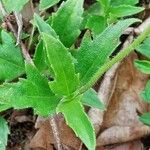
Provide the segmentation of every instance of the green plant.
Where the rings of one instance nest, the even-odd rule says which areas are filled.
[[[135,65],[139,71],[140,70],[142,73],[146,74],[150,74],[150,61],[146,60],[135,60]],[[150,46],[150,37],[148,37],[137,49],[137,51],[144,55],[145,57],[149,59],[150,57],[150,52],[149,54]],[[144,90],[141,94],[141,96],[144,102],[149,103],[150,103],[150,82],[149,80]],[[141,117],[140,115],[140,119],[143,123],[148,124],[150,125],[150,113],[144,113]]]
[[[93,40],[88,32],[86,32],[79,47],[75,49],[75,44],[81,32],[85,20],[83,20],[83,11],[84,13],[83,4],[84,0],[67,0],[61,4],[57,11],[50,16],[48,20],[44,21],[39,15],[34,14],[34,19],[32,20],[33,26],[37,27],[39,32],[38,37],[38,41],[34,55],[32,60],[27,50],[25,51],[23,43],[20,43],[21,47],[15,45],[14,37],[9,32],[2,29],[1,32],[0,57],[0,79],[2,83],[0,87],[0,111],[6,110],[10,108],[19,109],[33,107],[35,114],[46,117],[52,116],[58,113],[62,113],[64,116],[68,125],[73,129],[76,134],[83,142],[89,150],[94,150],[96,145],[94,129],[86,113],[85,113],[83,105],[94,107],[104,110],[105,106],[100,101],[92,87],[100,77],[102,75],[112,66],[116,63],[120,61],[139,45],[150,33],[150,28],[146,29],[132,44],[118,54],[114,58],[110,58],[111,55],[120,43],[119,38],[128,27],[134,23],[139,22],[139,20],[134,18],[117,20],[118,18],[139,12],[144,9],[137,7],[131,5],[137,4],[137,0],[124,6],[124,2],[114,1],[101,0],[98,2],[102,8],[103,13],[104,20],[106,19],[106,25],[101,32],[97,32]],[[19,12],[28,1],[29,0],[19,1],[15,1],[14,7],[11,7],[11,0],[7,1],[3,0],[4,8],[6,8],[7,14],[14,11]],[[54,0],[52,1],[40,0],[40,8],[42,11],[50,7],[59,2],[59,0]],[[119,7],[119,12],[114,15],[113,11],[114,7]],[[112,20],[116,22],[116,24],[109,24]],[[7,25],[11,28],[10,23],[8,20]],[[27,75],[24,78],[20,75]],[[127,8],[128,12],[123,8]],[[37,37],[30,37],[31,39]],[[13,79],[19,79],[17,81]],[[111,19],[115,17],[116,19]]]

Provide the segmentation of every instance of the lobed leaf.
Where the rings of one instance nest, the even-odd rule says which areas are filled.
[[[0,119],[0,150],[5,150],[7,145],[9,131],[7,123],[1,116]]]
[[[88,82],[91,78],[96,72],[109,58],[109,57],[111,54],[119,44],[119,38],[125,29],[132,24],[138,21],[137,19],[128,19],[120,21],[117,24],[113,25],[110,26],[99,35],[92,41],[92,40],[87,42],[83,42],[80,47],[78,52],[75,57],[76,57],[78,63],[76,65],[76,70],[79,74],[80,72],[80,77],[81,85],[83,85]]]
[[[84,111],[83,106],[81,104],[80,99],[82,98],[78,97],[75,97],[77,98],[70,100],[72,101],[65,100],[63,101],[68,101],[63,103],[62,103],[58,105],[57,111],[62,113],[64,116],[67,123],[73,130],[76,134],[76,136],[78,136],[86,146],[89,150],[95,150],[96,143],[95,140],[95,135],[93,126],[89,120],[89,119],[85,112]]]
[[[54,72],[55,76],[55,80],[51,82],[50,81],[50,86],[53,92],[58,94],[60,95],[64,95],[68,96],[75,92],[78,86],[79,80],[78,82],[78,77],[75,73],[74,65],[73,62],[72,57],[70,53],[66,47],[57,39],[50,35],[44,34],[43,32],[43,39],[46,49],[47,56],[48,58],[49,64],[52,68]]]
[[[12,107],[13,107],[16,109],[20,109],[24,108],[33,107],[33,108],[37,114],[42,116],[46,116],[46,117],[55,113],[56,108],[60,100],[60,98],[55,96],[51,91],[48,84],[48,80],[45,77],[41,76],[41,75],[35,67],[29,64],[26,64],[27,79],[20,79],[19,83],[5,84],[1,86],[0,87],[0,99],[3,104],[8,103],[10,103]]]
[[[20,48],[15,45],[15,41],[12,38],[7,32],[3,31],[1,33],[1,37],[2,43],[0,45],[0,80],[2,81],[7,80],[11,80],[18,77],[19,76],[25,72],[25,70],[23,56],[22,56]]]
[[[142,60],[143,61],[139,60],[135,60],[134,65],[135,63],[135,67],[143,73],[146,74],[150,74],[150,61]]]
[[[81,101],[83,104],[88,106],[100,109],[100,110],[104,110],[105,108],[104,104],[102,103],[97,94],[95,90],[91,89],[89,90],[84,93],[82,98]]]
[[[52,15],[52,27],[56,32],[58,34],[61,41],[66,47],[69,47],[73,45],[80,33],[80,27],[82,22],[83,6],[83,1],[85,0],[68,0],[65,2],[63,2],[56,13]]]

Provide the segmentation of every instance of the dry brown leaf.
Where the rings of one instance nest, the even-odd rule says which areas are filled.
[[[148,80],[149,77],[146,75],[144,75],[138,71],[136,69],[133,64],[133,60],[137,59],[137,54],[133,53],[123,61],[119,68],[117,72],[118,76],[115,90],[108,107],[106,112],[104,116],[101,132],[97,140],[97,144],[100,145],[104,145],[123,142],[136,139],[146,135],[150,133],[150,127],[146,126],[145,126],[139,121],[138,116],[138,112],[142,113],[147,111],[148,107],[148,105],[143,102],[140,97],[140,92],[144,89],[145,85]]]
[[[41,126],[39,130],[38,130],[36,134],[31,141],[30,147],[33,148],[43,148],[45,150],[50,150],[49,146],[52,145],[54,145],[55,141],[54,140],[52,131],[51,127],[49,123],[49,120],[46,120]],[[66,147],[65,149],[69,148],[70,149],[79,149],[81,143],[79,139],[75,136],[74,132],[66,125],[63,117],[61,116],[57,116],[56,120],[58,124],[57,124],[59,131],[61,141],[64,146],[65,147]]]

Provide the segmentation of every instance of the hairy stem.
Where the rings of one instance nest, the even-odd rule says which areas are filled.
[[[80,94],[84,93],[86,91],[94,85],[101,76],[115,64],[118,62],[119,62],[128,55],[137,47],[139,46],[150,33],[150,27],[149,27],[145,29],[142,34],[137,37],[138,38],[134,40],[134,42],[127,47],[125,48],[120,52],[112,59],[106,63],[100,68],[99,69],[93,76],[89,82],[85,85],[80,88],[79,93]]]
[[[52,128],[53,134],[57,148],[57,150],[62,150],[61,140],[60,139],[57,125],[54,117],[51,117],[49,123],[50,121],[50,124]]]

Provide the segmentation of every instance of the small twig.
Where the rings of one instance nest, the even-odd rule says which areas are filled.
[[[17,39],[18,39],[18,35],[17,32],[14,27],[9,20],[5,15],[7,14],[4,7],[3,6],[2,1],[0,0],[0,11],[1,11],[3,16],[5,19],[6,24],[8,27],[13,33],[16,38]],[[22,41],[20,39],[20,43],[19,43],[21,47],[22,51],[22,53],[26,61],[31,64],[34,65],[34,64],[26,48],[26,47]]]
[[[54,117],[52,117],[49,119],[50,125],[51,125],[53,134],[57,148],[57,150],[62,150],[63,149],[62,146],[59,134],[57,125]]]
[[[15,11],[14,13],[18,27],[17,40],[16,46],[17,45],[21,44],[20,43],[20,41],[22,33],[23,24],[22,17],[21,13]]]

